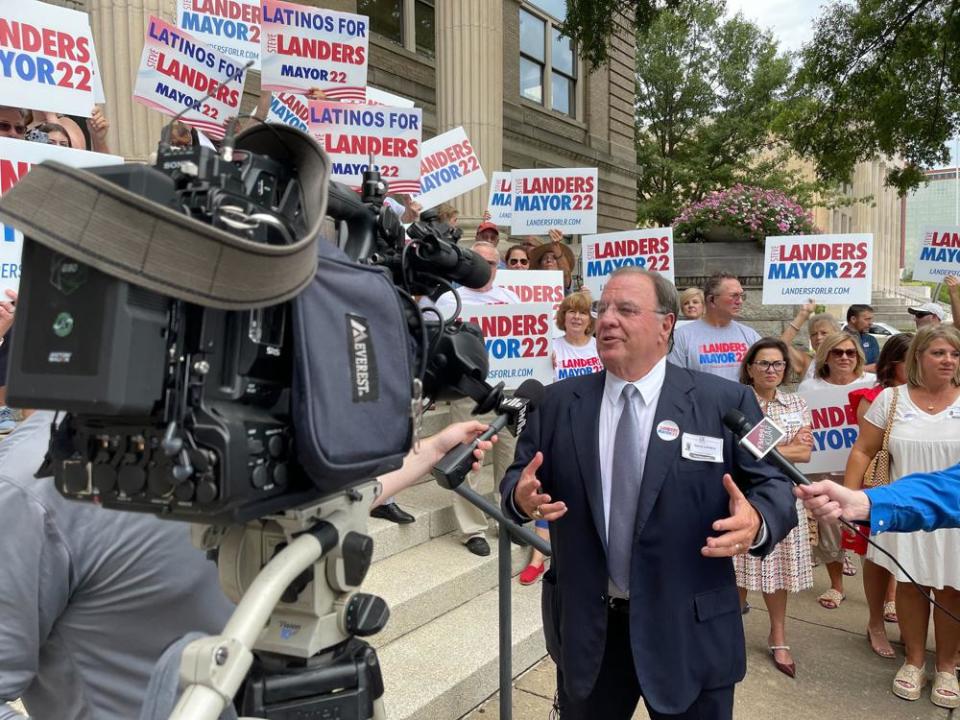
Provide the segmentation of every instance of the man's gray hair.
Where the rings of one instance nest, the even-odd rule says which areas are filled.
[[[640,275],[649,278],[654,287],[657,305],[657,311],[665,314],[669,313],[674,315],[675,319],[679,317],[679,302],[676,287],[662,275],[637,266],[623,266],[613,272],[610,276],[610,280],[620,275]]]
[[[21,117],[24,122],[27,120],[28,115],[28,111],[22,108],[10,106],[4,106],[0,105],[0,110],[11,110],[17,112]]]

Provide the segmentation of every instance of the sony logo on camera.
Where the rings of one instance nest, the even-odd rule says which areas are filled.
[[[351,314],[347,314],[348,346],[351,358],[351,375],[353,383],[353,402],[376,402],[379,398],[379,384],[375,358],[369,332],[369,324],[366,318]]]

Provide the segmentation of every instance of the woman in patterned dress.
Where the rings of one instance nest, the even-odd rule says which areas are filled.
[[[785,627],[788,592],[799,592],[813,586],[808,527],[802,504],[797,502],[798,525],[763,559],[748,555],[734,556],[737,583],[743,605],[748,591],[762,591],[770,619],[769,649],[776,668],[791,677],[795,677],[796,667],[786,642]],[[800,463],[809,461],[813,444],[810,413],[804,400],[796,394],[782,392],[780,388],[789,367],[787,346],[780,339],[766,337],[753,344],[744,357],[740,371],[740,382],[753,387],[763,413],[787,433],[777,448],[791,462]]]

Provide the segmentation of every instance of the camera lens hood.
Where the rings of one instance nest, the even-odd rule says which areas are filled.
[[[50,161],[34,166],[26,176],[0,198],[0,220],[19,229],[32,240],[105,273],[153,291],[194,304],[226,310],[241,310],[278,304],[296,296],[313,279],[317,264],[316,245],[325,215],[330,162],[322,148],[309,135],[284,125],[258,125],[236,136],[236,149],[267,155],[294,167],[303,191],[302,210],[306,233],[290,245],[270,245],[247,240],[148,200],[90,172]]]

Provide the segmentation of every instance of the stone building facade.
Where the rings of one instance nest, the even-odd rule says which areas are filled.
[[[424,114],[424,139],[462,124],[477,149],[485,171],[546,167],[599,167],[598,232],[633,228],[636,215],[636,175],[633,114],[635,42],[626,16],[613,40],[610,62],[590,74],[569,43],[555,31],[565,12],[565,0],[299,0],[303,3],[370,15],[372,24],[369,85],[413,99]],[[155,147],[166,118],[131,101],[148,16],[154,14],[175,22],[175,0],[52,0],[57,4],[89,12],[107,98],[111,148],[129,159],[145,159]],[[456,200],[463,225],[477,224],[487,202],[487,188],[480,188]],[[259,86],[258,73],[251,73],[246,85],[245,110],[254,106]]]

